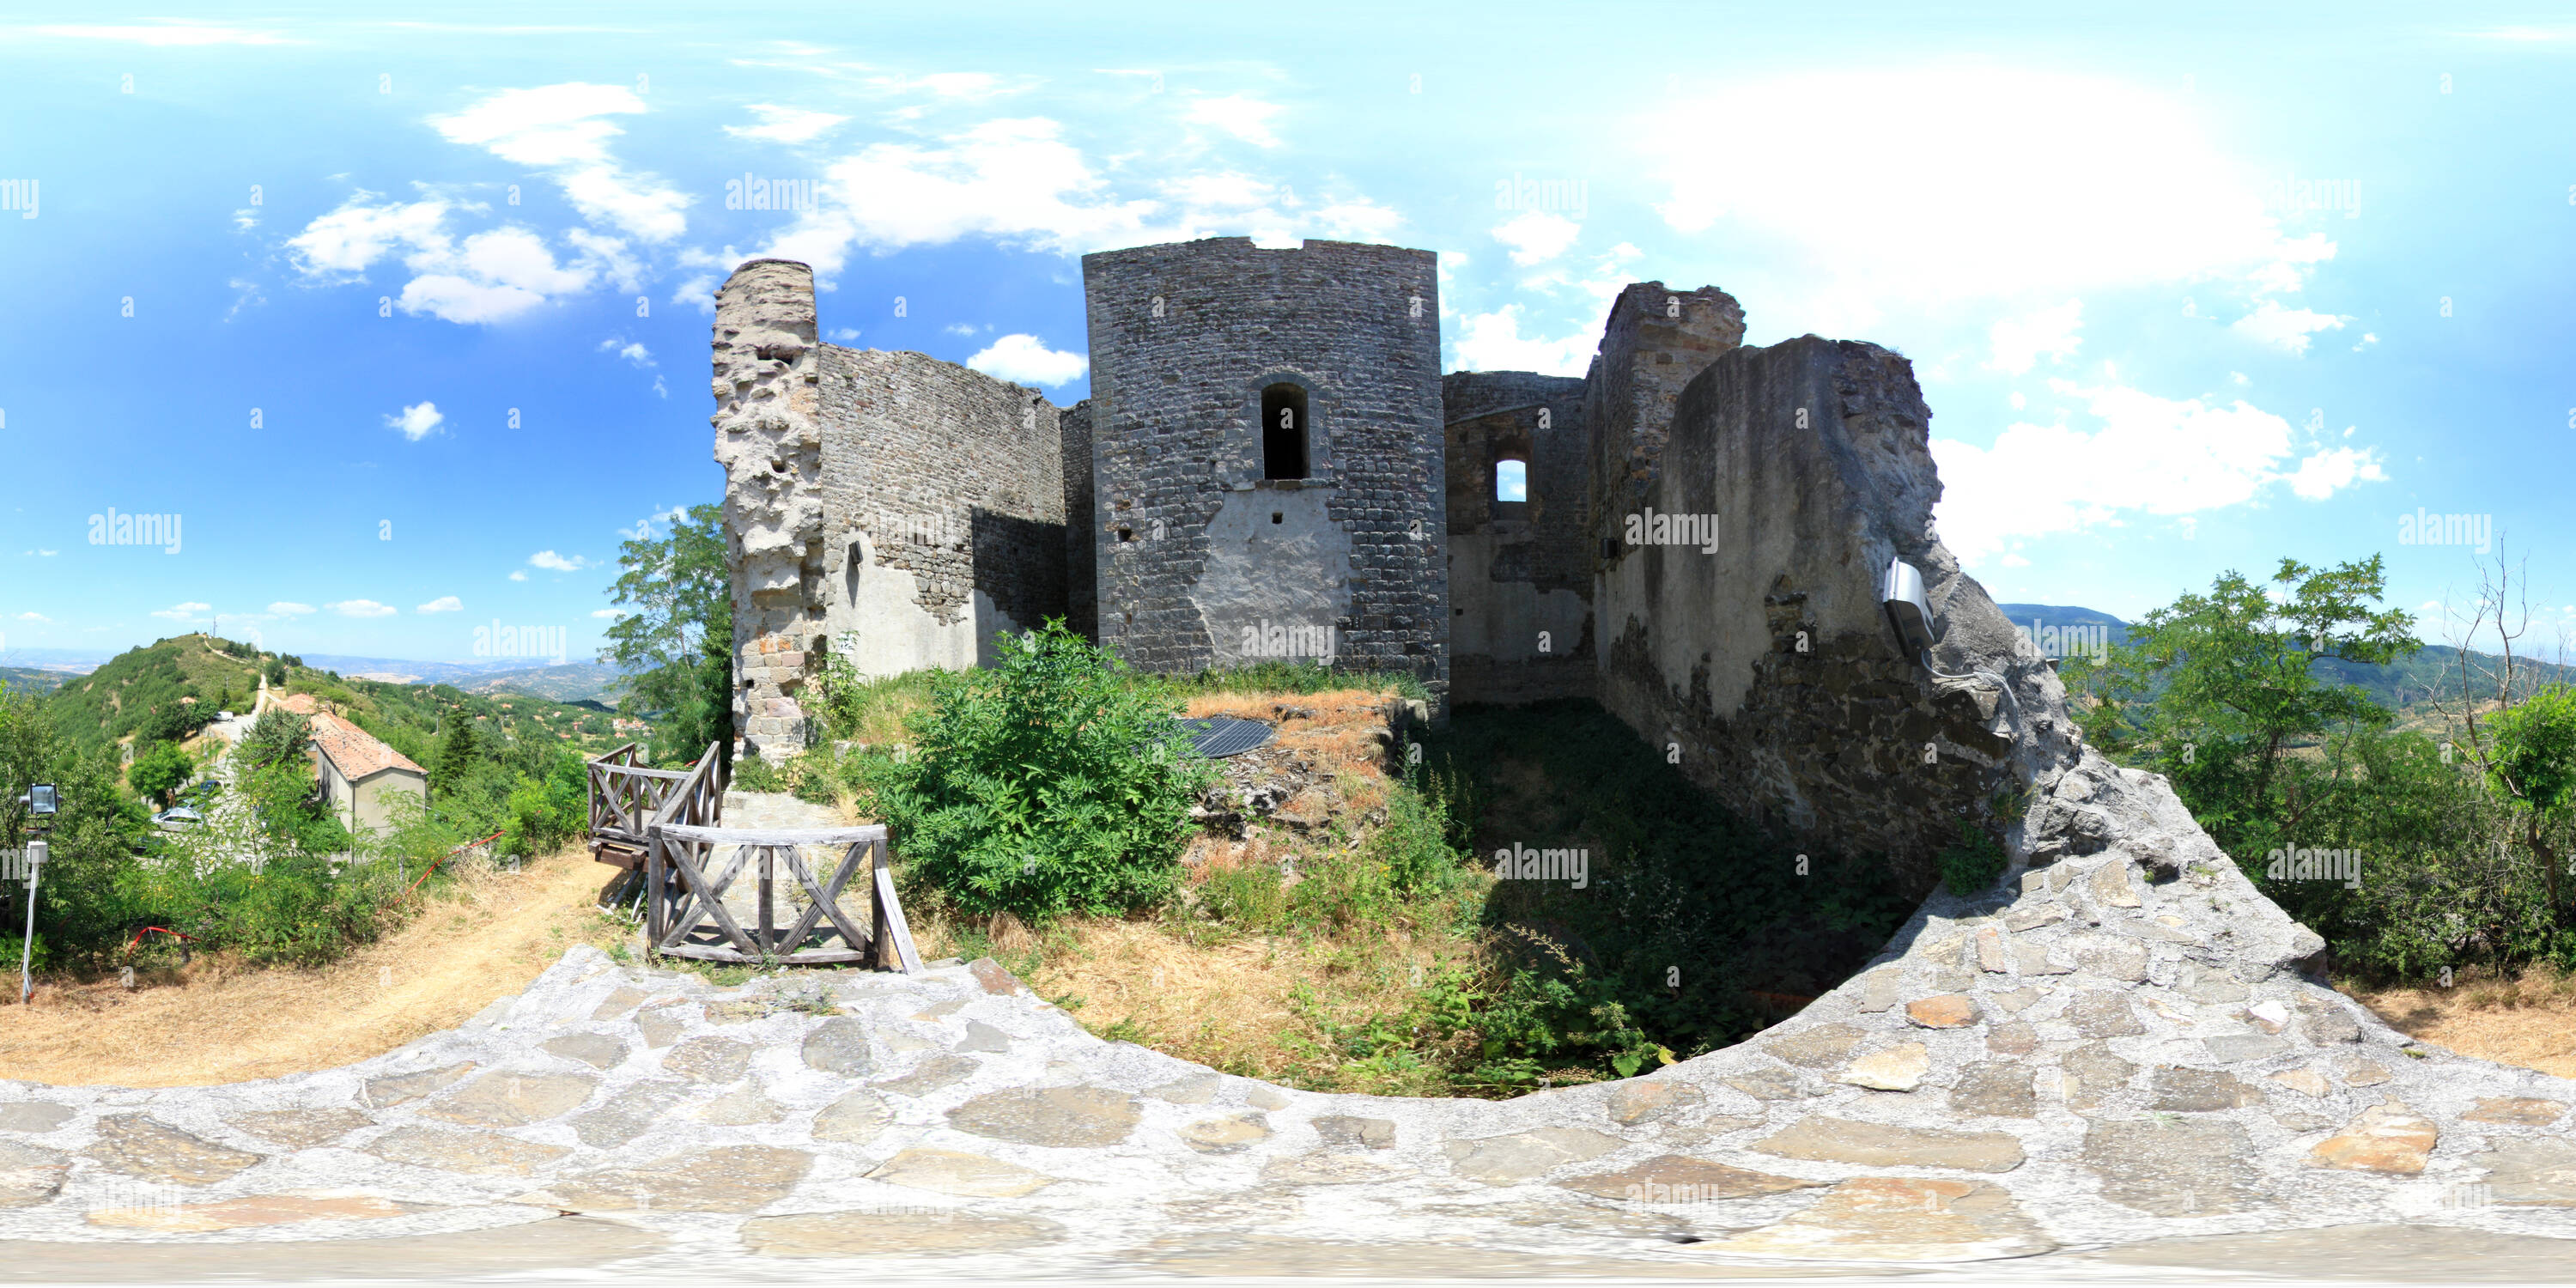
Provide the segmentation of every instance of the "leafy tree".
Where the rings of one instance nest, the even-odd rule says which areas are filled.
[[[196,768],[195,763],[184,750],[175,743],[162,742],[153,744],[138,754],[127,772],[127,782],[135,791],[167,805],[170,793],[189,782]]]
[[[663,539],[644,537],[625,541],[619,558],[623,572],[608,592],[615,603],[637,608],[608,628],[600,659],[631,677],[618,705],[622,716],[655,716],[659,721],[648,755],[664,765],[694,760],[712,742],[729,761],[732,738],[732,604],[721,507],[709,504],[691,507]]]
[[[2576,816],[2576,687],[2558,683],[2542,690],[2527,699],[2488,718],[2487,731],[2493,745],[2487,758],[2489,779],[2498,790],[2523,805],[2523,841],[2541,862],[2553,915],[2563,909],[2558,851],[2552,842],[2553,828]]]
[[[0,691],[0,849],[21,850],[35,834],[18,799],[34,782],[52,782],[58,788],[59,810],[46,834],[51,854],[40,879],[36,924],[40,946],[51,951],[38,964],[76,964],[96,960],[115,946],[130,914],[116,884],[136,841],[152,829],[143,809],[118,789],[112,752],[81,750],[56,728],[45,705],[25,695]],[[25,882],[0,882],[0,905],[12,926],[23,926],[27,907]]]
[[[2356,685],[2332,682],[2316,673],[2321,662],[2384,663],[2417,650],[2412,617],[2398,608],[2374,612],[2370,605],[2384,594],[2384,565],[2377,556],[2321,570],[2284,558],[2272,580],[2278,594],[2232,570],[2215,579],[2208,595],[2190,594],[2146,615],[2104,665],[2075,680],[2094,702],[2080,717],[2088,737],[2113,753],[2129,753],[2171,776],[2224,847],[2250,848],[2298,820],[2304,803],[2283,787],[2284,752],[2342,726],[2384,728],[2390,716]]]

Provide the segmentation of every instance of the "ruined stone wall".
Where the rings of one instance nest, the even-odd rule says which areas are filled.
[[[775,759],[804,749],[808,724],[796,697],[807,679],[807,660],[823,636],[824,519],[820,379],[811,270],[800,262],[757,259],[741,266],[717,293],[713,332],[714,458],[726,471],[725,514],[735,630],[734,752]]]
[[[1680,391],[1715,360],[1741,343],[1744,327],[1743,310],[1732,297],[1712,286],[1676,293],[1659,281],[1631,284],[1614,300],[1595,359],[1586,378],[1584,417],[1591,448],[1587,513],[1593,525],[1591,547],[1600,551],[1602,540],[1619,538],[1623,517],[1640,510],[1663,465],[1666,435]]]
[[[1448,617],[1435,256],[1420,250],[1331,242],[1266,250],[1238,237],[1091,254],[1083,259],[1093,377],[1094,513],[1100,637],[1142,668],[1173,671],[1266,660],[1277,655],[1246,651],[1246,630],[1328,631],[1337,666],[1414,672],[1446,705]],[[1262,389],[1278,381],[1299,385],[1308,394],[1310,478],[1265,480],[1258,420]]]
[[[1582,420],[1585,380],[1523,372],[1457,372],[1443,379],[1450,584],[1452,694],[1460,702],[1518,703],[1591,694],[1595,669],[1590,607],[1593,561],[1587,548],[1588,448]],[[1509,458],[1527,466],[1527,499],[1516,503],[1497,500],[1497,463]]]
[[[863,675],[884,676],[927,667],[964,667],[992,661],[996,633],[1026,629],[1067,611],[1064,457],[1057,410],[1036,391],[922,354],[822,346],[819,389],[824,446],[826,624],[833,648],[847,653]]]
[[[1092,403],[1086,399],[1060,413],[1063,513],[1066,520],[1063,544],[1068,624],[1074,631],[1096,642],[1098,636],[1096,549],[1088,517],[1094,512],[1093,443],[1091,428]]]
[[[1881,579],[1892,557],[1917,565],[1950,632],[1936,657],[1981,656],[2028,683],[2055,687],[2042,662],[1935,539],[1931,519],[1940,488],[1928,449],[1928,413],[1905,359],[1872,345],[1807,338],[1726,353],[1680,394],[1660,468],[1643,501],[1655,512],[1709,521],[1718,549],[1708,553],[1697,531],[1686,544],[1624,546],[1595,605],[1607,640],[1600,687],[1604,703],[1657,747],[1677,747],[1685,773],[1734,808],[1784,828],[1803,842],[1846,853],[1884,855],[1911,887],[1928,888],[1939,849],[1956,842],[1961,818],[1998,831],[1997,790],[2013,783],[2003,764],[2013,745],[1993,686],[1936,680],[1899,651],[1881,604]]]

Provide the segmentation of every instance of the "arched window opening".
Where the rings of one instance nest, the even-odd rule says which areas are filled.
[[[1496,486],[1494,500],[1506,503],[1523,502],[1527,501],[1527,465],[1525,461],[1514,459],[1503,459],[1496,462],[1495,473]]]
[[[1261,415],[1264,473],[1265,479],[1304,479],[1310,477],[1308,436],[1309,414],[1306,391],[1293,383],[1278,383],[1263,389]]]

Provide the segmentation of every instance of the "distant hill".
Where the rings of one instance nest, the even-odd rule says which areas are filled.
[[[65,680],[76,678],[74,672],[39,670],[16,667],[0,666],[0,686],[18,692],[44,694],[60,686]]]
[[[628,677],[613,668],[594,663],[570,663],[563,665],[502,672],[450,682],[463,691],[478,693],[521,693],[563,703],[603,702],[613,707],[616,694],[624,688]]]
[[[2447,645],[2427,645],[2414,654],[2387,665],[2364,665],[2327,659],[2313,668],[2318,676],[2359,686],[2381,705],[2400,712],[2420,707],[2436,696],[2448,701],[2459,698],[2461,686],[2460,651]],[[2102,628],[2112,645],[2127,643],[2128,624],[2109,614],[2087,608],[2030,604],[2000,604],[1996,605],[2018,626],[2028,631],[2033,624],[2065,632],[2066,628]],[[2473,650],[2468,657],[2472,688],[2490,698],[2501,656]],[[2530,667],[2534,685],[2576,681],[2576,668],[2517,660]]]

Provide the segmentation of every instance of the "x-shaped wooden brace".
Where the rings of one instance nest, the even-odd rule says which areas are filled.
[[[721,894],[740,873],[752,852],[760,847],[753,845],[739,845],[733,858],[716,881],[710,883],[691,857],[696,850],[696,842],[665,844],[666,855],[694,899],[669,926],[660,947],[675,947],[693,930],[701,916],[712,915],[719,928],[740,952],[757,958],[765,951],[737,923],[722,903]]]
[[[865,952],[871,939],[837,904],[837,899],[846,884],[867,859],[873,843],[863,841],[852,844],[826,887],[819,888],[798,847],[784,846],[791,869],[811,901],[806,911],[780,942],[780,951],[789,953],[796,952],[820,919],[828,916],[849,949]]]

